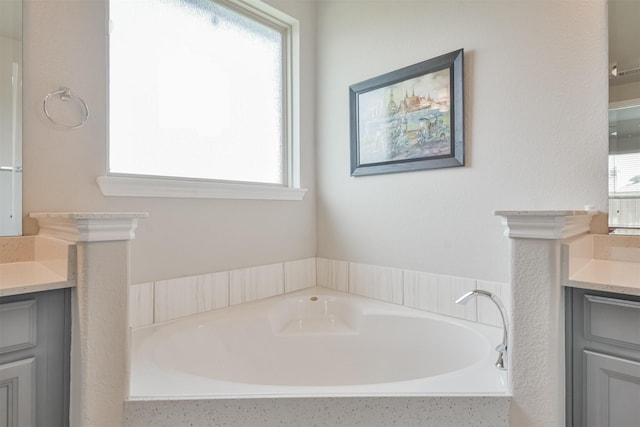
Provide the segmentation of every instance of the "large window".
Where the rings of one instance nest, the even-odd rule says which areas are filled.
[[[110,0],[110,43],[109,175],[165,177],[267,184],[287,187],[291,185],[293,136],[291,130],[291,47],[292,25],[263,7],[250,6],[246,3],[205,0]]]

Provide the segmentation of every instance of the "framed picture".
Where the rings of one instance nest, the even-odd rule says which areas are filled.
[[[351,176],[359,176],[461,166],[464,166],[463,67],[463,49],[431,59],[350,86],[350,122]]]

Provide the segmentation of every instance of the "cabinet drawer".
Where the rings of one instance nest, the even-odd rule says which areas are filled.
[[[0,304],[0,354],[26,349],[36,345],[37,313],[37,304],[36,300],[29,300],[10,303]]]
[[[640,350],[640,302],[630,301],[606,297],[588,295],[584,295],[585,339],[618,346],[635,350]]]

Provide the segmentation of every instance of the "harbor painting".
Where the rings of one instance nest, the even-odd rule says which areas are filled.
[[[431,74],[408,80],[362,94],[359,98],[360,163],[366,164],[450,154],[450,126],[449,83],[450,77],[449,68]]]
[[[445,61],[440,57],[351,86],[351,126],[352,172],[354,176],[460,165],[456,153],[456,141],[461,142],[461,135],[457,135],[454,128],[457,112],[459,121],[462,117],[462,60],[462,51],[457,51],[447,55],[461,58],[457,69],[450,57]],[[448,161],[432,163],[424,161],[451,158],[456,160],[455,165]],[[459,94],[452,89],[457,85]],[[457,106],[455,95],[459,97]]]

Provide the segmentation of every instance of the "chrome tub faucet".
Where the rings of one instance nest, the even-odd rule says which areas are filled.
[[[495,303],[499,310],[503,324],[503,338],[502,343],[495,348],[499,355],[495,365],[499,369],[506,370],[505,361],[507,357],[508,333],[509,326],[508,321],[508,316],[504,305],[500,299],[493,293],[483,290],[475,290],[466,293],[455,301],[456,304],[465,304],[473,297],[478,295],[485,296]]]

